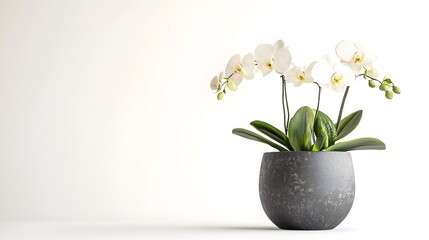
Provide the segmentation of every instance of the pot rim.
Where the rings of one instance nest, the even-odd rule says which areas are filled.
[[[350,152],[346,151],[274,151],[272,152],[265,152],[262,154],[277,155],[281,155],[298,154],[307,154],[311,155],[328,154],[339,154],[339,155],[343,154],[350,155]]]

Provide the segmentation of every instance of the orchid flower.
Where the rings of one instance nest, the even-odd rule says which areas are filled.
[[[372,64],[376,59],[376,54],[373,52],[368,50],[361,44],[356,44],[348,40],[344,40],[337,44],[336,49],[336,55],[340,58],[342,63],[345,64],[351,68],[355,74],[359,74],[362,68],[368,70],[372,69]]]
[[[314,81],[318,82],[321,86],[325,87],[329,87],[338,92],[343,92],[346,86],[350,86],[355,80],[355,75],[351,69],[351,68],[339,63],[334,63],[329,56],[325,56],[320,60],[313,65],[311,72],[311,76],[313,77]]]
[[[378,71],[373,67],[370,68],[372,69],[367,69],[366,71],[366,75],[372,78],[377,78],[378,76]]]
[[[239,54],[237,54],[231,57],[226,67],[225,72],[225,76],[230,80],[234,81],[236,86],[237,86],[241,83],[243,79],[253,79],[254,77],[254,60],[253,56],[250,52],[249,54],[245,55],[242,60]]]
[[[304,83],[313,83],[314,81],[311,75],[311,72],[313,67],[316,63],[315,61],[305,68],[303,67],[299,67],[295,66],[288,71],[285,75],[286,82],[293,83],[295,87],[299,87],[300,86]]]
[[[257,65],[257,69],[262,72],[262,75],[265,76],[270,73],[274,69],[278,73],[282,75],[290,68],[291,64],[291,55],[289,49],[284,44],[283,40],[278,40],[274,45],[268,44],[262,44],[256,47],[255,52],[255,60]]]
[[[214,76],[211,81],[210,86],[211,89],[214,90],[219,90],[219,88],[221,84],[221,82],[223,78],[223,72],[222,72],[218,75],[220,76]]]

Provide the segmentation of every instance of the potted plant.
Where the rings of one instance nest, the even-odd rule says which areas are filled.
[[[400,90],[388,76],[380,80],[373,64],[376,59],[375,54],[361,45],[348,40],[341,41],[335,48],[337,60],[326,55],[304,67],[293,64],[290,50],[281,39],[273,44],[262,44],[256,47],[254,54],[248,53],[241,58],[239,54],[232,56],[223,72],[213,78],[210,84],[211,89],[215,91],[218,100],[221,100],[228,91],[236,91],[244,79],[252,79],[257,71],[265,77],[272,72],[279,73],[282,85],[282,100],[284,124],[281,130],[264,121],[256,120],[250,123],[260,134],[241,128],[233,129],[232,133],[245,138],[263,143],[275,148],[278,152],[267,152],[263,154],[259,182],[260,199],[265,213],[274,224],[282,229],[320,230],[333,229],[343,221],[351,209],[355,194],[355,183],[353,165],[349,150],[385,150],[385,144],[378,139],[368,137],[345,141],[342,140],[357,127],[362,117],[362,109],[342,118],[342,116],[348,93],[352,85],[358,79],[367,80],[370,88],[378,87],[388,99],[392,99],[394,94],[399,94]],[[313,84],[318,87],[317,103],[315,107],[304,106],[298,109],[294,115],[290,118],[287,92],[289,83],[297,87],[306,84]],[[322,89],[330,89],[343,95],[338,116],[335,123],[330,117],[319,109]]]

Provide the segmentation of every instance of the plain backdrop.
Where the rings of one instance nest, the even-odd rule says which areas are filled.
[[[228,94],[219,102],[208,86],[212,77],[222,71],[232,54],[253,52],[257,45],[283,39],[290,47],[295,64],[304,65],[324,54],[335,55],[335,45],[344,38],[364,43],[378,54],[376,66],[381,76],[389,75],[403,92],[389,101],[376,89],[370,89],[362,79],[351,88],[344,114],[363,109],[364,113],[360,125],[349,138],[370,136],[382,139],[387,145],[387,151],[353,151],[356,180],[356,199],[352,210],[340,228],[392,230],[422,228],[427,222],[428,182],[427,129],[428,63],[427,10],[422,1],[329,1],[191,1],[110,1],[0,0],[0,220],[135,220],[160,223],[201,223],[271,225],[260,204],[258,192],[259,168],[263,152],[272,151],[271,147],[242,139],[230,133],[234,127],[250,127],[249,122],[256,119],[265,120],[281,128],[282,120],[280,79],[275,73],[263,78],[258,74],[254,80],[242,82],[237,92]],[[302,105],[316,106],[317,88],[311,85],[300,88],[290,88],[290,104],[293,112]],[[323,91],[321,109],[336,119],[342,95],[332,91]]]

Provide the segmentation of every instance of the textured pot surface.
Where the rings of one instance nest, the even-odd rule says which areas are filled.
[[[276,152],[264,153],[261,168],[259,186],[260,197],[263,208],[270,220],[278,227],[283,229],[308,230],[323,230],[332,229],[339,225],[345,218],[351,209],[354,200],[355,190],[355,180],[353,166],[350,153],[346,152],[303,152]]]

